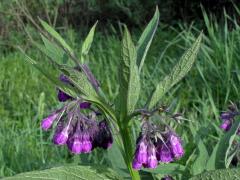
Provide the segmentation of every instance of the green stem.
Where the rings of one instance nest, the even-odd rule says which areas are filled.
[[[127,126],[122,126],[120,127],[120,131],[122,138],[124,148],[125,156],[125,158],[124,159],[129,171],[132,178],[132,180],[140,180],[140,176],[137,170],[136,172],[132,167],[133,150],[131,138],[130,133],[129,127]]]

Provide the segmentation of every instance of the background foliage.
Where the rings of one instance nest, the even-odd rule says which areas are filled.
[[[94,163],[106,165],[110,167],[124,166],[120,163],[116,164],[118,160],[117,151],[114,147],[106,153],[99,150],[90,155],[82,155],[74,157],[64,148],[55,147],[51,145],[50,135],[42,132],[39,125],[41,120],[45,116],[59,104],[56,99],[55,87],[49,82],[37,71],[24,62],[24,56],[14,48],[19,45],[37,59],[43,58],[41,54],[32,48],[29,42],[29,38],[37,39],[38,35],[30,20],[24,12],[29,12],[34,20],[39,16],[58,29],[75,51],[80,53],[81,44],[87,32],[98,18],[99,22],[88,60],[92,70],[111,99],[115,98],[118,91],[118,82],[116,82],[117,66],[120,56],[120,39],[122,31],[122,23],[126,23],[131,30],[135,42],[140,33],[153,14],[156,3],[160,10],[160,24],[142,70],[143,88],[149,90],[140,94],[150,95],[154,85],[166,75],[177,61],[179,56],[193,43],[197,34],[202,30],[204,31],[204,43],[201,48],[197,61],[190,73],[184,80],[170,91],[168,97],[164,99],[163,104],[168,104],[172,103],[174,111],[187,111],[184,115],[190,121],[184,121],[182,125],[177,127],[178,132],[182,134],[186,150],[186,155],[179,163],[187,166],[190,173],[199,174],[198,168],[204,165],[200,161],[195,170],[193,165],[201,151],[210,155],[223,133],[218,127],[220,123],[219,112],[224,109],[230,100],[235,101],[239,99],[240,71],[240,59],[239,50],[240,46],[239,8],[240,4],[236,1],[234,6],[229,0],[213,1],[191,1],[187,0],[181,1],[167,0],[169,1],[119,0],[110,1],[106,0],[77,1],[73,0],[43,1],[28,1],[2,0],[0,6],[0,97],[0,177],[13,175],[21,172],[44,169],[65,164],[73,165]],[[239,163],[233,163],[229,167],[239,166]],[[140,99],[144,99],[138,106],[145,102],[147,96]],[[199,7],[201,2],[204,8]],[[150,78],[151,82],[144,80]],[[240,159],[234,158],[236,162]],[[226,11],[222,11],[225,6]]]

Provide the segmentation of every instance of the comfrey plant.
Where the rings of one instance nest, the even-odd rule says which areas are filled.
[[[86,64],[86,58],[92,43],[96,24],[91,29],[82,46],[80,58],[78,58],[70,47],[56,31],[45,22],[41,20],[40,21],[45,31],[40,30],[44,45],[34,42],[34,45],[44,54],[48,57],[48,61],[36,61],[26,55],[29,62],[43,73],[57,88],[59,101],[63,103],[62,107],[54,112],[41,122],[44,130],[54,129],[53,143],[57,145],[67,145],[68,149],[74,154],[89,153],[98,147],[99,148],[107,149],[111,147],[112,143],[116,143],[119,148],[132,179],[136,180],[140,179],[139,170],[152,169],[156,168],[160,164],[169,163],[181,158],[184,154],[183,142],[180,137],[170,125],[168,121],[160,118],[153,120],[153,116],[159,113],[167,113],[167,108],[159,106],[159,102],[166,93],[187,74],[193,64],[200,46],[202,36],[202,32],[192,46],[183,55],[169,74],[158,83],[149,97],[144,107],[136,108],[140,95],[141,86],[140,75],[146,56],[154,35],[158,27],[159,15],[157,8],[154,16],[146,27],[138,41],[136,47],[126,26],[124,26],[124,32],[122,41],[121,58],[119,65],[119,92],[115,101],[111,103],[102,90],[100,84],[96,79],[90,69]],[[133,138],[133,120],[141,120],[141,130],[136,141]],[[52,74],[45,69],[46,64],[50,64],[55,71],[60,73],[57,76]],[[73,67],[57,63],[67,59],[72,60],[75,64]],[[178,119],[179,114],[169,115],[173,118]],[[116,174],[112,179],[119,179]],[[104,179],[104,175],[96,178]],[[83,170],[87,167],[78,167]],[[167,179],[171,178],[166,176]]]

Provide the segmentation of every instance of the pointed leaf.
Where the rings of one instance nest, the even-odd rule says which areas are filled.
[[[62,49],[52,42],[45,37],[46,36],[41,35],[41,37],[44,43],[46,50],[48,53],[49,54],[45,54],[49,57],[54,60],[58,62],[62,62],[63,60],[63,58],[67,58],[66,54],[63,49]]]
[[[81,54],[81,59],[83,64],[84,60],[85,57],[88,53],[90,49],[91,45],[93,41],[94,34],[97,23],[98,22],[96,22],[91,29],[87,36],[82,45]]]
[[[73,53],[73,51],[70,47],[60,35],[60,34],[56,31],[48,24],[44,21],[40,19],[39,18],[40,22],[46,31],[53,37],[67,50],[71,53]]]
[[[156,9],[155,13],[153,17],[147,26],[144,30],[137,44],[137,64],[139,68],[139,71],[141,71],[143,65],[149,48],[151,44],[152,40],[154,36],[158,25],[159,19],[159,11],[157,6]]]
[[[127,28],[128,27],[125,27],[124,38],[123,36],[122,45],[122,59],[120,63],[119,73],[120,83],[120,91],[118,99],[119,106],[120,112],[122,112],[123,116],[125,116],[129,113],[133,111],[136,104],[138,100],[140,89],[139,74],[138,69],[136,63],[136,49],[133,43],[129,32]]]
[[[158,102],[168,90],[177,83],[188,73],[192,66],[196,58],[197,54],[199,50],[202,37],[202,33],[201,33],[195,42],[192,46],[192,47],[187,50],[183,55],[179,61],[175,66],[169,75],[164,78],[157,86],[153,92],[153,93],[150,98],[149,105],[148,104],[149,109],[152,109]]]
[[[58,167],[40,171],[35,171],[24,173],[22,173],[12,177],[4,178],[7,180],[31,180],[42,179],[61,180],[78,180],[76,179],[85,180],[95,179],[98,180],[121,180],[122,178],[115,172],[111,169],[105,167],[89,166],[66,166],[64,167]]]

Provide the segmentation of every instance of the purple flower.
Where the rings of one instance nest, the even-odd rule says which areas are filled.
[[[68,149],[73,153],[76,154],[80,154],[82,151],[82,139],[81,135],[79,131],[78,131],[74,133],[73,136],[70,137],[67,142]]]
[[[61,74],[59,78],[61,81],[67,84],[71,84],[70,79],[69,81],[68,77],[63,74]]]
[[[95,146],[97,146],[103,148],[103,149],[107,149],[111,147],[113,142],[113,139],[111,131],[108,125],[106,120],[102,120],[104,121],[99,122],[98,127],[98,133],[97,131],[95,138],[94,136],[95,144],[94,142]]]
[[[84,132],[86,133],[83,133],[82,138],[82,151],[83,153],[87,153],[91,152],[92,148],[92,145],[91,138],[88,132]]]
[[[134,158],[133,163],[132,161],[132,165],[133,169],[138,170],[140,170],[142,167],[142,163],[140,163],[137,161],[138,160]]]
[[[176,135],[174,133],[170,132],[169,139],[169,141],[171,145],[171,150],[174,157],[178,159],[183,156],[184,152],[184,150],[182,146],[180,138]]]
[[[160,162],[167,163],[172,162],[173,160],[173,156],[170,148],[165,144],[160,144],[162,145],[158,145],[158,150],[157,148],[158,153],[157,154],[157,158]]]
[[[72,131],[71,123],[70,121],[72,120],[69,120],[68,124],[65,128],[64,123],[65,122],[61,121],[57,124],[57,129],[56,127],[55,133],[53,137],[53,143],[57,145],[62,145],[66,144],[66,143],[68,139],[70,133],[71,135]]]
[[[80,154],[82,151],[82,138],[81,125],[80,121],[77,121],[75,127],[68,140],[67,139],[67,144],[68,148],[72,153],[76,154]]]
[[[58,89],[58,98],[60,102],[64,102],[70,99],[72,99],[72,97],[64,92],[62,90]],[[59,78],[63,83],[72,85],[70,81],[67,76],[66,76],[62,74],[61,74]]]
[[[60,113],[56,111],[56,112],[53,113],[46,118],[42,120],[41,125],[42,129],[46,131],[47,130],[50,128],[51,128],[52,125],[54,121],[55,121],[59,114]]]
[[[60,102],[64,102],[70,99],[72,99],[72,97],[67,94],[59,89],[58,92],[58,99]]]
[[[232,120],[224,120],[222,124],[221,123],[220,128],[226,131],[227,131],[231,128],[232,124]]]
[[[81,103],[80,104],[80,108],[82,109],[86,109],[90,108],[91,104],[92,103],[87,102],[83,102]]]
[[[135,153],[135,157],[134,157],[139,163],[143,164],[147,164],[148,158],[148,153],[147,148],[148,150],[148,144],[145,138],[143,137],[139,142],[137,145],[136,151]]]
[[[66,143],[68,139],[69,132],[68,131],[68,127],[66,127],[59,133],[55,134],[53,140],[54,144],[58,145],[62,145],[66,144]]]
[[[141,136],[141,134],[137,141],[137,146],[135,151],[134,158],[132,164],[133,168],[137,170],[141,169],[142,165],[147,166],[148,164],[148,144],[147,140],[145,136]],[[153,158],[149,159],[149,166],[153,165],[152,164],[152,159]],[[149,153],[152,153],[150,149],[149,148]]]
[[[146,167],[149,168],[153,169],[157,167],[158,163],[158,161],[156,155],[156,149],[155,147],[151,142],[148,147],[148,155]]]
[[[222,114],[221,112],[220,118],[223,120],[229,120],[233,118],[234,118],[235,114],[232,112],[223,112]]]

